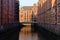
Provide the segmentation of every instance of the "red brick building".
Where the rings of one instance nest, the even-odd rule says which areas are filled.
[[[53,9],[56,3],[55,4],[56,0],[40,0],[39,3],[38,11],[38,15],[36,15],[40,18],[38,18],[38,22],[45,23],[43,22],[48,23],[50,23],[51,20],[54,24],[55,21],[55,18],[53,17],[52,16],[51,12],[55,10]],[[53,7],[52,8],[52,6],[53,6]],[[55,15],[55,14],[54,13],[54,15]]]
[[[55,33],[60,34],[59,31],[60,33],[59,29],[60,31],[60,25],[59,27],[60,23],[60,0],[39,0],[38,11],[37,18],[38,20],[37,21],[41,26],[50,31]]]
[[[20,20],[19,18],[20,22],[31,22],[32,18],[32,6],[26,6],[22,7],[22,9],[20,11]]]
[[[20,18],[20,20],[19,18],[20,22],[32,22],[32,20],[36,20],[37,10],[38,12],[38,7],[35,3],[34,6],[26,6],[22,7],[20,11],[20,16],[19,14]],[[35,18],[32,17],[33,15],[34,17]]]
[[[4,25],[10,23],[16,22],[18,19],[16,20],[17,15],[19,11],[18,12],[19,8],[19,1],[17,0],[0,0],[0,25]],[[16,6],[17,6],[17,7],[16,8]]]

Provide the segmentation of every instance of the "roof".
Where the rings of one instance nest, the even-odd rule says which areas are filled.
[[[22,9],[27,10],[31,10],[33,6],[23,6]]]

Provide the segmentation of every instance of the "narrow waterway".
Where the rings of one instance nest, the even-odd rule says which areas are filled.
[[[38,34],[36,33],[32,33],[31,30],[31,25],[26,25],[26,26],[22,28],[20,33],[19,36],[19,40],[38,40]]]
[[[34,32],[33,34],[31,27],[31,26],[32,25],[28,24],[24,26],[21,30],[19,34],[19,40],[57,40],[57,38],[55,37],[56,36],[50,33],[51,32],[47,33],[49,32],[45,30],[44,31],[41,27],[39,32]],[[58,40],[59,40],[59,39],[58,38]]]
[[[41,34],[37,35],[39,34],[37,32],[33,33],[32,31],[31,24],[23,24],[25,25],[21,30],[19,34],[19,40],[45,40]]]

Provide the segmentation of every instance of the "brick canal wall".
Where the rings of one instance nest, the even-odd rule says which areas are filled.
[[[0,40],[19,40],[19,34],[21,27],[22,29],[22,24],[18,22],[14,23],[13,23],[6,25],[3,27],[0,26]]]
[[[42,26],[43,25],[40,25],[36,23],[32,23],[32,32],[35,33],[37,32],[38,33],[38,37],[40,37],[41,34],[42,36],[43,37],[47,40],[59,40],[60,39],[60,35],[56,33],[53,32],[55,31],[50,31]]]

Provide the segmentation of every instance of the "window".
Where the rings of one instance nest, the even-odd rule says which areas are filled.
[[[60,13],[60,5],[58,8],[58,13]]]
[[[23,13],[22,11],[21,13]]]
[[[33,21],[36,22],[36,20]]]
[[[59,4],[57,8],[58,13],[57,16],[58,14],[57,20],[58,18],[58,23],[60,23],[60,8]]]
[[[20,16],[23,17],[23,15]]]
[[[51,12],[54,13],[55,12],[55,8],[51,8]]]

